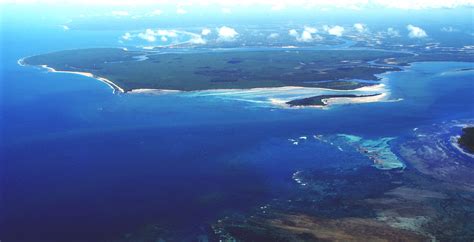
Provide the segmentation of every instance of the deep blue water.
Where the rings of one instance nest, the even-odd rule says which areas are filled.
[[[450,63],[446,62],[416,63],[405,71],[387,74],[393,99],[402,98],[399,102],[378,103],[340,106],[328,110],[306,109],[279,109],[215,97],[203,97],[179,94],[163,95],[115,95],[108,86],[93,79],[69,74],[49,73],[40,68],[18,66],[17,60],[22,57],[61,49],[106,46],[117,46],[117,38],[122,32],[71,31],[66,33],[58,27],[39,23],[30,31],[19,31],[13,28],[3,29],[1,68],[1,170],[0,236],[9,241],[68,241],[91,241],[117,237],[136,230],[148,224],[158,224],[191,233],[199,233],[203,225],[229,213],[249,210],[292,187],[291,174],[298,169],[333,166],[370,165],[370,161],[353,154],[340,155],[337,151],[318,144],[301,147],[291,145],[286,139],[311,134],[330,134],[347,133],[369,138],[402,136],[416,127],[447,120],[474,118],[474,80],[472,71],[455,72],[459,69],[474,66],[469,63]]]

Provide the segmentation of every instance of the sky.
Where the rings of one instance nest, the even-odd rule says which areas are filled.
[[[189,33],[193,44],[205,44],[213,38],[221,42],[232,41],[244,35],[238,24],[259,24],[263,26],[267,22],[291,24],[286,33],[269,33],[268,40],[289,36],[299,42],[316,42],[324,39],[324,34],[336,37],[357,34],[361,35],[382,32],[394,37],[405,36],[414,40],[430,40],[434,35],[432,26],[435,26],[437,32],[456,34],[462,27],[472,35],[472,24],[474,20],[474,0],[332,0],[328,1],[316,0],[185,0],[177,1],[161,0],[0,0],[0,13],[4,10],[0,17],[0,24],[28,24],[23,16],[28,15],[30,20],[35,16],[42,19],[51,19],[60,15],[60,19],[56,19],[56,25],[66,31],[73,29],[93,29],[128,30],[119,38],[123,43],[140,39],[150,43],[159,42],[171,42],[180,33],[175,31],[165,31],[164,27],[173,30],[178,27],[206,27]],[[128,32],[139,28],[142,32]]]
[[[180,1],[162,0],[136,0],[132,1],[128,0],[0,0],[0,3],[17,4],[58,4],[65,5],[69,4],[78,5],[103,5],[112,6],[143,5],[176,5],[178,13],[186,14],[186,8],[191,8],[194,6],[218,5],[224,7],[223,11],[232,12],[232,7],[247,6],[252,6],[267,7],[271,10],[276,11],[281,11],[287,8],[299,7],[310,8],[318,8],[331,7],[355,9],[366,8],[382,8],[405,9],[449,8],[464,7],[474,7],[474,0],[383,0],[333,0],[329,1],[325,0],[236,0],[184,0]]]

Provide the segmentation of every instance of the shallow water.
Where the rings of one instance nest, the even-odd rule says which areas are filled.
[[[300,169],[360,165],[372,165],[371,160],[359,156],[357,152],[341,153],[337,147],[330,148],[317,142],[304,145],[295,145],[287,139],[298,139],[303,144],[302,136],[346,134],[372,139],[403,136],[417,127],[448,120],[474,118],[474,84],[472,71],[454,71],[463,68],[473,68],[472,63],[436,62],[414,63],[404,71],[384,74],[392,99],[402,101],[338,106],[328,110],[308,109],[284,109],[221,95],[193,95],[180,93],[161,95],[113,94],[109,87],[94,79],[70,74],[50,73],[38,68],[18,66],[17,60],[22,57],[62,49],[101,46],[116,46],[119,32],[70,31],[66,36],[60,28],[38,26],[43,32],[43,39],[37,39],[29,33],[17,33],[16,39],[6,34],[2,64],[1,109],[2,210],[1,231],[5,239],[16,237],[26,241],[42,240],[55,241],[90,241],[117,238],[149,224],[158,224],[191,236],[205,232],[208,224],[229,213],[246,211],[292,188],[292,174]],[[16,33],[14,29],[6,29],[6,33]],[[258,100],[263,93],[253,93]]]

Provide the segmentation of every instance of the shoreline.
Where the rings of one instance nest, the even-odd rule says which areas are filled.
[[[352,104],[365,103],[380,102],[385,101],[388,96],[388,94],[386,93],[382,93],[374,96],[360,97],[353,97],[349,98],[345,97],[336,97],[324,99],[322,99],[322,101],[325,105],[330,106],[335,105]]]
[[[56,70],[53,68],[46,65],[41,65],[39,66],[48,70],[48,72],[57,73],[63,73],[74,74],[89,77],[98,80],[103,83],[104,83],[110,87],[113,91],[114,95],[118,90],[118,92],[123,93],[125,93],[125,90],[116,84],[109,80],[105,78],[99,76],[95,76],[94,74],[88,72],[84,72],[64,71],[60,71]]]
[[[26,57],[22,58],[20,58],[17,62],[17,64],[23,67],[27,65],[25,63],[24,65],[24,60]]]
[[[214,92],[237,91],[263,91],[285,89],[289,90],[302,89],[311,89],[324,91],[339,92],[362,91],[368,91],[373,92],[377,91],[381,88],[385,88],[386,85],[383,83],[378,83],[370,86],[366,86],[353,89],[335,89],[316,87],[291,86],[271,87],[238,88],[218,89],[207,89],[186,91],[174,89],[166,89],[144,88],[131,89],[130,91],[126,91],[122,88],[113,82],[103,77],[97,76],[91,73],[87,72],[64,71],[55,69],[46,65],[38,65],[38,66],[46,69],[50,72],[59,73],[65,73],[76,74],[93,78],[112,86],[113,89],[116,89],[123,93],[141,93],[139,94],[147,93],[154,94],[157,92],[173,93],[182,92],[186,92],[190,93],[197,92]],[[21,66],[28,66],[22,61],[26,58],[21,58],[16,62]]]
[[[325,105],[317,105],[295,106],[291,106],[287,104],[284,100],[273,98],[268,99],[272,105],[278,106],[282,108],[295,109],[302,109],[309,108],[326,110],[332,107],[337,105],[360,104],[366,103],[383,102],[391,102],[388,99],[389,94],[385,93],[381,93],[375,96],[359,97],[349,97],[351,98],[343,97],[334,97],[322,99],[321,100]],[[399,100],[392,100],[395,101],[401,101]]]
[[[461,153],[469,157],[474,158],[474,154],[467,152],[458,142],[460,136],[451,136],[450,138],[450,142],[453,147]]]
[[[155,94],[162,94],[158,92],[172,93],[176,93],[180,92],[187,93],[193,93],[212,92],[208,95],[219,95],[218,92],[246,92],[273,91],[282,91],[289,90],[287,91],[298,90],[308,90],[310,89],[322,91],[339,92],[349,92],[354,91],[358,92],[360,91],[375,92],[379,91],[380,92],[384,90],[386,86],[384,83],[380,83],[370,86],[366,86],[354,89],[349,89],[345,90],[314,87],[292,86],[270,87],[265,87],[245,88],[213,89],[207,89],[187,91],[172,89],[162,89],[144,88],[132,89],[126,93]]]
[[[345,90],[315,87],[288,86],[276,87],[259,87],[243,89],[236,88],[226,89],[209,89],[186,91],[171,89],[164,89],[142,88],[133,89],[126,91],[121,87],[110,80],[103,77],[97,76],[91,73],[87,72],[63,71],[55,69],[46,65],[39,65],[39,67],[44,68],[49,72],[56,73],[66,73],[80,75],[93,78],[107,85],[112,89],[114,94],[118,93],[141,94],[161,95],[181,93],[195,93],[207,95],[223,95],[227,94],[218,92],[239,92],[248,93],[265,91],[270,92],[279,92],[305,90],[309,90],[322,91],[342,93],[355,92],[376,92],[380,93],[379,95],[368,97],[340,98],[336,97],[322,100],[325,105],[313,105],[298,107],[291,107],[285,102],[289,101],[277,98],[268,98],[267,101],[272,105],[282,108],[294,108],[298,109],[307,108],[328,109],[332,106],[337,105],[355,104],[388,101],[389,93],[387,86],[384,82],[388,81],[388,78],[382,77],[381,82],[370,86],[366,86],[353,89]],[[20,59],[16,62],[21,66],[28,66],[24,62],[25,57]],[[390,72],[379,74],[382,75],[390,73]],[[393,100],[397,102],[401,100]]]

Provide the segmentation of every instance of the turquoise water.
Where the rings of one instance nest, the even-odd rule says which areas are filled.
[[[400,101],[338,106],[328,110],[310,109],[285,109],[226,98],[218,96],[179,94],[158,95],[114,94],[108,86],[91,78],[68,74],[50,73],[38,68],[18,66],[17,59],[27,56],[62,49],[107,46],[117,46],[117,38],[122,32],[71,31],[67,35],[59,28],[38,24],[34,30],[26,32],[10,29],[4,30],[1,78],[1,141],[2,213],[0,231],[7,242],[10,237],[20,241],[46,240],[51,241],[93,241],[120,237],[150,224],[155,224],[190,237],[208,233],[208,225],[228,214],[245,212],[293,189],[292,173],[299,170],[343,166],[373,166],[373,161],[355,151],[342,152],[335,146],[330,148],[322,143],[315,142],[299,145],[307,141],[301,136],[347,134],[373,140],[389,137],[401,137],[418,127],[449,120],[474,118],[474,71],[455,71],[473,67],[473,63],[439,62],[414,63],[404,71],[384,74],[391,92],[391,99]],[[287,139],[301,140],[297,146]]]

